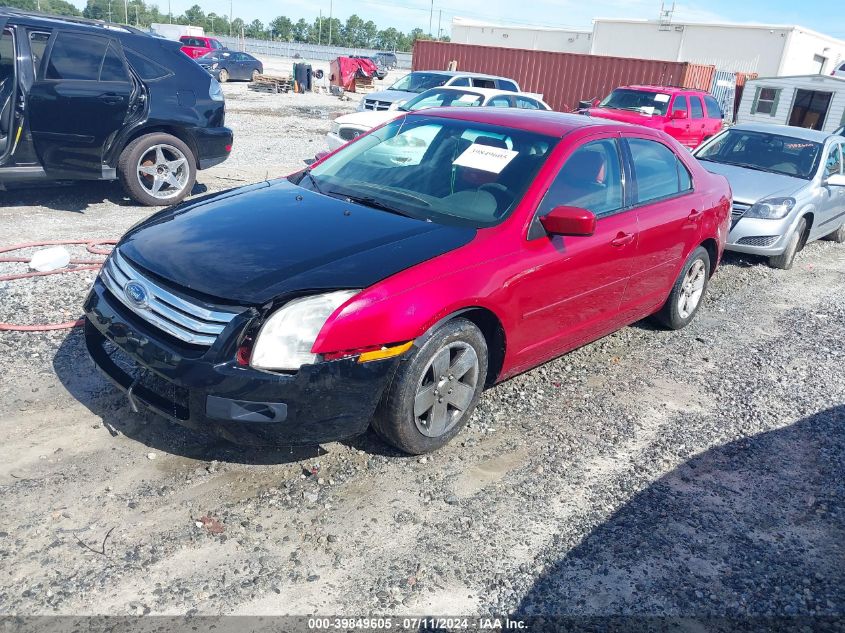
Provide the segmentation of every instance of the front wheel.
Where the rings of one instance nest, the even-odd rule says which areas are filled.
[[[196,161],[193,153],[183,141],[171,135],[163,133],[152,133],[140,137],[132,141],[122,152],[118,164],[118,173],[120,180],[128,194],[136,201],[147,206],[160,206],[174,204],[182,200],[193,188],[196,177]]]
[[[793,233],[789,236],[786,248],[781,255],[770,257],[768,261],[771,267],[779,269],[787,270],[792,268],[796,254],[800,249],[801,243],[806,227],[806,219],[802,218]]]
[[[251,76],[251,81],[255,82],[261,74],[258,69],[253,69]]]
[[[709,282],[710,264],[710,257],[708,251],[700,245],[688,258],[673,286],[668,299],[662,308],[655,316],[665,327],[675,330],[685,327],[694,317],[700,307]]]
[[[386,441],[406,453],[421,454],[436,450],[448,443],[464,426],[481,396],[487,374],[488,350],[484,336],[475,324],[463,318],[456,318],[438,327],[420,347],[401,363],[373,420],[373,429]]]
[[[229,74],[227,70],[223,69],[220,69],[218,76],[218,80],[220,84],[228,82],[229,78]]]

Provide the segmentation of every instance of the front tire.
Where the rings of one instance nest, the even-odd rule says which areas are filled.
[[[711,266],[709,252],[703,247],[699,246],[690,256],[687,260],[673,286],[668,299],[662,308],[655,316],[658,321],[669,329],[676,330],[683,328],[692,320],[702,304],[708,286]]]
[[[132,141],[121,153],[118,163],[118,176],[128,195],[138,202],[146,206],[161,206],[175,204],[185,198],[193,188],[196,178],[196,160],[192,151],[183,141],[171,135],[163,133],[152,133],[140,137]]]
[[[251,76],[251,81],[253,82],[257,81],[257,80],[261,73],[260,73],[258,69],[253,69]]]
[[[229,74],[227,70],[223,69],[221,69],[218,74],[218,79],[219,83],[227,83],[229,79]]]
[[[456,318],[440,326],[407,358],[402,361],[373,420],[373,429],[386,441],[401,451],[411,454],[423,454],[442,448],[463,428],[481,396],[487,374],[488,350],[484,336],[475,324],[463,318]]]
[[[777,269],[788,270],[792,268],[796,254],[800,249],[801,244],[806,227],[806,219],[802,218],[796,228],[790,236],[785,250],[781,255],[770,257],[768,261],[770,266]]]

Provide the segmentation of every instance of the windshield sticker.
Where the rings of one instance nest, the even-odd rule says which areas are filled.
[[[656,94],[653,100],[659,103],[665,103],[669,101],[670,97],[670,95],[666,94]]]
[[[500,148],[474,143],[457,158],[452,165],[465,167],[498,174],[518,155],[517,151]]]
[[[478,100],[479,96],[474,94],[462,94],[457,100],[457,102],[468,103],[474,103]]]

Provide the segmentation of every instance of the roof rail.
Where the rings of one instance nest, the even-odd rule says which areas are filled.
[[[147,34],[146,32],[130,25],[119,24],[106,21],[75,16],[59,15],[34,11],[27,11],[9,7],[2,6],[0,9],[0,15],[7,16],[12,16],[29,17],[60,21],[83,25],[98,27],[106,29],[117,30],[138,34]]]

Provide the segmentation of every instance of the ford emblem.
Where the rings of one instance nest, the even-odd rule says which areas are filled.
[[[149,303],[149,295],[148,291],[144,285],[137,281],[131,280],[124,285],[124,293],[125,297],[130,304],[132,306],[139,309],[144,309],[148,307]]]

